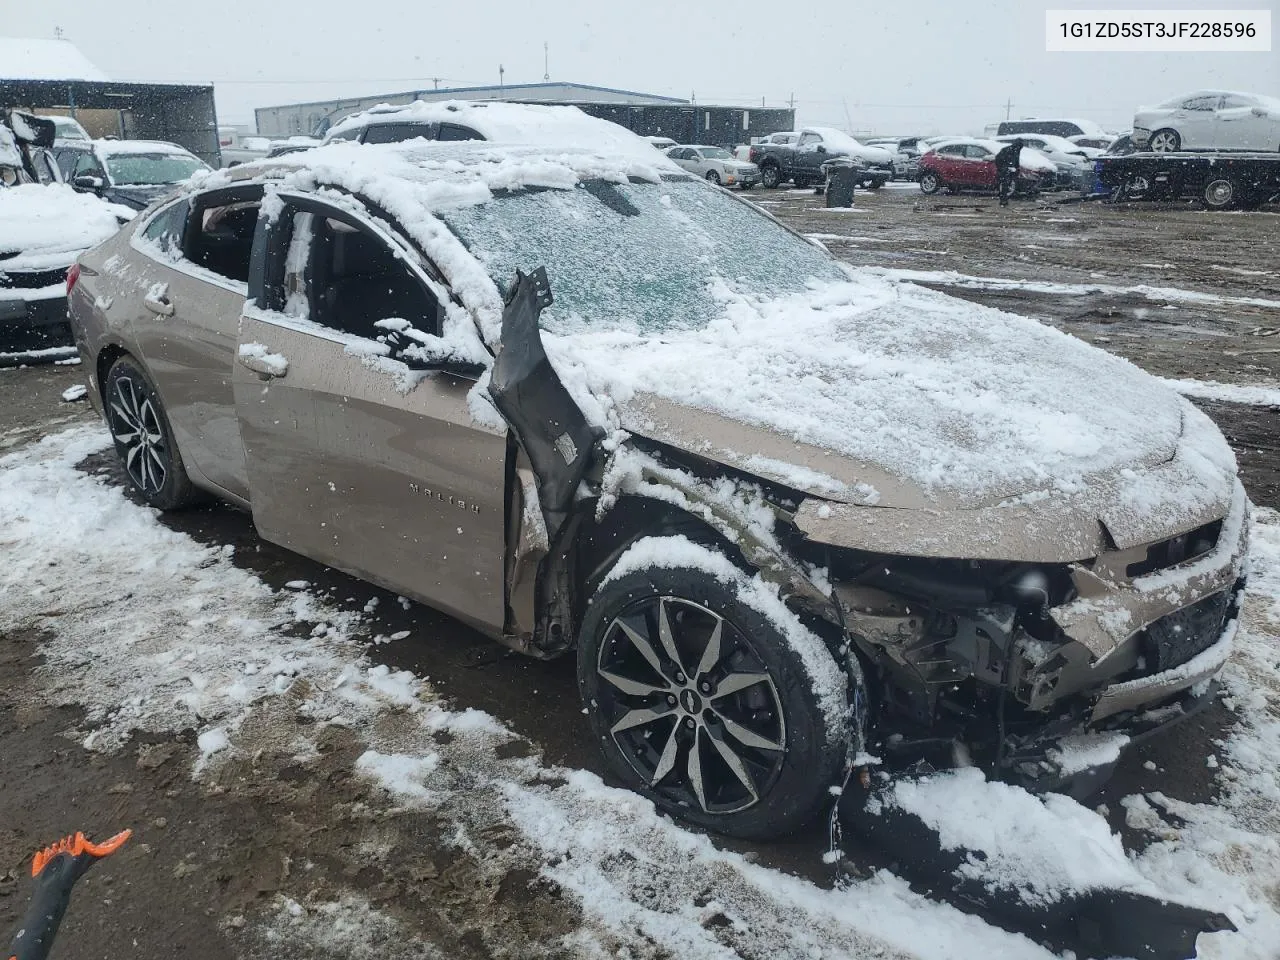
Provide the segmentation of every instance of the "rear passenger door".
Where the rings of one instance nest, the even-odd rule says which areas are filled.
[[[178,200],[157,212],[135,235],[131,244],[145,259],[145,265],[132,277],[134,312],[130,328],[160,394],[188,469],[237,498],[248,498],[248,486],[231,381],[239,319],[245,300],[253,237],[263,191],[260,183],[210,191]]]
[[[369,125],[364,131],[362,142],[369,144],[399,142],[420,138],[434,139],[436,135],[437,123],[392,122]]]
[[[369,219],[306,197],[288,197],[274,226],[260,228],[261,273],[254,272],[254,300],[245,309],[234,376],[235,400],[246,454],[254,522],[264,538],[447,611],[494,635],[501,632],[504,616],[506,430],[479,425],[472,417],[468,396],[475,381],[442,372],[410,373],[403,365],[386,359],[377,322],[399,317],[426,333],[439,333],[439,306],[449,296],[446,285],[410,244]]]

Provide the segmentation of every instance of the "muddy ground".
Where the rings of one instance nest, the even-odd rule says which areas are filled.
[[[580,918],[571,900],[512,861],[512,839],[497,827],[470,853],[460,853],[431,816],[380,802],[350,776],[354,745],[333,731],[316,763],[300,768],[283,752],[270,749],[197,782],[190,777],[195,731],[137,740],[117,755],[91,754],[65,735],[81,722],[74,710],[48,707],[36,693],[40,635],[26,630],[0,640],[0,941],[11,931],[26,901],[28,857],[36,847],[76,828],[103,835],[126,823],[138,832],[133,842],[84,881],[56,955],[67,960],[123,957],[349,957],[354,955],[470,957],[547,955],[545,944],[574,929]],[[1273,213],[1211,215],[1180,207],[1020,204],[1003,211],[986,198],[922,198],[915,190],[891,189],[859,196],[852,212],[828,213],[811,193],[755,190],[752,199],[856,264],[918,270],[954,270],[970,276],[1126,286],[1142,283],[1233,297],[1280,299],[1280,217]],[[530,741],[548,762],[603,772],[582,719],[570,662],[540,663],[516,657],[445,617],[261,542],[245,514],[215,505],[164,519],[200,542],[235,545],[235,558],[273,587],[304,579],[352,611],[380,599],[368,623],[369,636],[408,630],[433,640],[371,647],[372,660],[413,670],[455,705],[484,709]],[[1280,309],[1256,305],[1174,302],[1127,292],[1074,295],[955,290],[960,295],[1043,319],[1166,376],[1270,384],[1280,379],[1280,338],[1263,334],[1280,325]],[[1103,796],[1120,828],[1118,798],[1152,789],[1190,801],[1209,798],[1213,781],[1204,761],[1231,715],[1216,707],[1128,756]],[[0,370],[0,453],[94,415],[87,405],[62,402],[61,392],[83,378],[76,366]],[[1237,450],[1254,501],[1280,508],[1280,444],[1276,409],[1206,402]],[[311,911],[354,890],[401,926],[354,922],[356,939],[316,935],[300,922],[289,937],[265,942],[246,933],[245,916],[278,909],[284,895]],[[818,880],[828,877],[820,858],[822,830],[816,827],[796,839],[751,847],[761,861]],[[122,483],[110,456],[92,457],[80,467]],[[275,717],[282,728],[307,723],[303,713]],[[661,943],[630,955],[671,956]]]

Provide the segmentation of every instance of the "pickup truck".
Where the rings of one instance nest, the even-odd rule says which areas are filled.
[[[751,147],[750,161],[760,166],[762,185],[772,189],[790,180],[800,188],[823,182],[825,177],[821,169],[823,164],[835,158],[844,157],[862,161],[866,166],[866,175],[859,185],[877,189],[893,178],[893,156],[888,150],[864,145],[852,137],[834,128],[806,127],[801,130],[799,139],[793,144],[762,143]]]

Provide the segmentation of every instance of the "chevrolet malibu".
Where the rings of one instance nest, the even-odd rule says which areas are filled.
[[[573,654],[586,717],[614,775],[670,813],[727,835],[776,835],[809,821],[852,769],[969,762],[1028,788],[1086,791],[1108,772],[1120,750],[1205,705],[1233,641],[1249,509],[1230,448],[1203,413],[1127,362],[1032,321],[854,270],[751,205],[680,170],[640,140],[634,152],[423,143],[333,146],[201,177],[81,258],[69,305],[90,390],[136,494],[162,510],[214,496],[248,510],[264,539],[446,611],[503,644],[536,658]]]

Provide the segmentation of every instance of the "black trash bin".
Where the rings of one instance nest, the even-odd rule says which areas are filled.
[[[852,206],[856,186],[862,175],[862,169],[860,165],[849,163],[829,163],[823,166],[827,175],[826,186],[826,208],[847,208]]]

